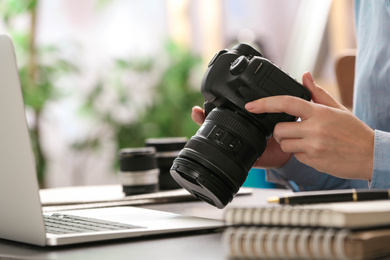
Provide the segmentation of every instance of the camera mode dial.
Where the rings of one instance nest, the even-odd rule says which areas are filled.
[[[230,67],[230,71],[232,74],[233,75],[237,75],[241,73],[247,66],[249,62],[249,61],[245,56],[241,56],[232,62],[232,63]]]

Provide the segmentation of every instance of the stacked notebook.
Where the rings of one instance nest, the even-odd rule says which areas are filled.
[[[225,252],[231,258],[288,259],[370,259],[390,255],[390,201],[385,199],[380,201],[346,202],[307,205],[263,207],[253,208],[228,208],[225,213],[225,222],[232,226],[224,231],[222,241]]]

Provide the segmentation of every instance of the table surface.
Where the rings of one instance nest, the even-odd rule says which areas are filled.
[[[223,253],[221,246],[221,232],[191,232],[193,233],[176,234],[138,238],[125,239],[59,247],[40,247],[6,240],[0,239],[0,259],[109,259],[159,259],[162,257],[164,259],[211,259],[215,260],[228,258]],[[168,203],[142,206],[146,208],[161,210],[180,214],[219,219],[223,218],[224,209],[218,209],[200,201],[192,202]],[[278,189],[253,189],[253,194],[238,196],[225,208],[236,206],[267,205],[267,197],[281,195],[289,191]]]

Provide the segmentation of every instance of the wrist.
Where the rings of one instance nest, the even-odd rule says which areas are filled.
[[[390,160],[389,162],[390,154],[390,132],[384,132],[379,130],[375,130],[374,152],[373,159],[373,167],[371,183],[371,188],[390,188]]]

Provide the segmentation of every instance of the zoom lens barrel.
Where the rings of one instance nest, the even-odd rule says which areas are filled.
[[[171,169],[171,174],[174,179],[196,197],[209,203],[219,208],[223,208],[232,200],[234,196],[245,181],[249,170],[264,150],[266,145],[266,134],[262,135],[251,122],[241,115],[227,108],[220,107],[211,111],[195,136],[191,138],[175,160]]]

